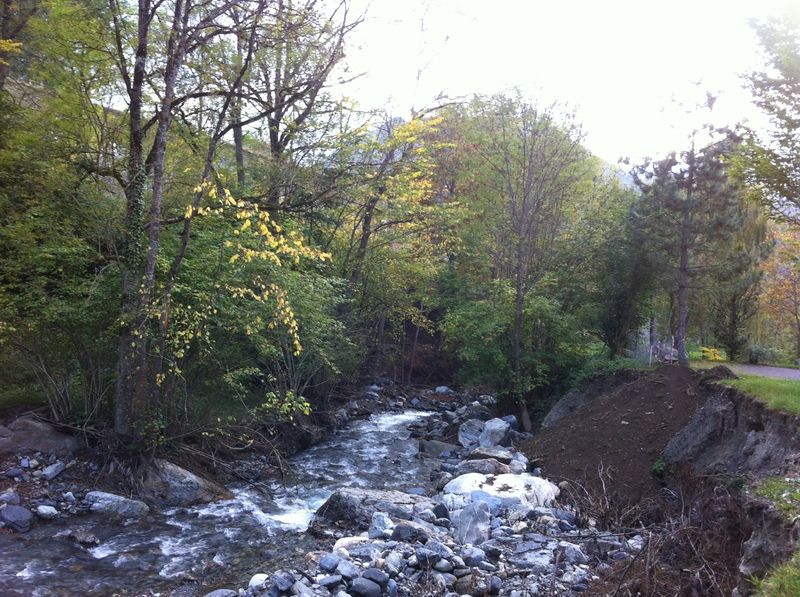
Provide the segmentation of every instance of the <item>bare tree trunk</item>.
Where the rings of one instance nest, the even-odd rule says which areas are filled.
[[[144,132],[142,126],[143,93],[148,55],[150,2],[144,0],[139,3],[137,40],[132,77],[123,69],[123,76],[128,87],[129,105],[129,129],[128,184],[125,190],[126,198],[125,240],[121,262],[122,286],[121,325],[119,340],[115,397],[115,432],[122,438],[131,438],[135,433],[133,426],[134,400],[138,379],[137,373],[143,365],[139,359],[142,352],[138,346],[146,340],[143,335],[139,288],[141,271],[144,261],[144,227],[145,191],[147,180],[144,155]],[[115,21],[116,32],[119,40],[121,35],[119,22]],[[112,11],[118,7],[112,3]]]
[[[410,359],[407,379],[407,383],[411,383],[413,371],[415,364],[417,350],[419,338],[420,330],[420,326],[415,326],[415,332]]]
[[[686,367],[689,365],[686,345],[686,338],[688,318],[688,224],[684,222],[681,235],[679,271],[678,290],[677,303],[678,301],[678,319],[676,333],[676,347],[678,354],[678,361],[681,366]]]
[[[380,196],[376,194],[370,198],[365,207],[364,214],[361,224],[361,234],[358,247],[354,258],[354,262],[350,277],[349,293],[357,286],[361,276],[369,242],[372,232],[372,219]]]
[[[245,170],[243,141],[242,112],[241,105],[242,101],[239,96],[241,92],[242,82],[242,77],[240,76],[235,87],[235,92],[236,96],[233,100],[231,110],[233,128],[232,126],[237,177],[238,195],[241,195],[245,184]],[[237,59],[240,72],[244,61],[243,52],[244,44],[241,35],[237,35]]]
[[[149,163],[152,169],[151,198],[147,229],[148,245],[144,248],[144,197],[147,180],[143,145],[142,106],[151,19],[149,0],[140,0],[139,4],[137,45],[133,78],[129,85],[130,114],[129,171],[131,179],[127,192],[126,243],[126,254],[123,260],[123,289],[122,324],[119,347],[115,409],[115,431],[122,438],[135,438],[138,434],[135,421],[145,413],[148,404],[157,396],[158,388],[148,368],[148,308],[154,285],[157,258],[160,246],[161,218],[164,176],[164,164],[168,131],[171,123],[175,84],[185,53],[185,34],[188,16],[182,0],[175,3],[167,51],[168,55],[164,79],[164,94],[157,118],[157,126]]]
[[[676,337],[676,346],[679,365],[683,367],[688,367],[689,363],[686,345],[686,339],[688,323],[689,256],[692,212],[692,203],[694,195],[695,163],[694,139],[688,158],[688,166],[686,195],[683,212],[680,244],[678,292],[678,321]]]

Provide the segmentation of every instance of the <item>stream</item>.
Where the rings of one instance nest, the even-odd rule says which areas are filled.
[[[430,477],[423,460],[417,458],[417,441],[409,441],[408,425],[430,414],[416,411],[373,414],[369,419],[351,422],[326,441],[296,455],[289,461],[294,477],[284,485],[274,481],[266,492],[247,485],[229,486],[235,498],[195,507],[168,510],[126,525],[95,514],[36,524],[31,532],[21,535],[0,535],[0,592],[3,596],[138,595],[166,591],[191,581],[204,592],[220,586],[237,587],[246,583],[252,573],[270,570],[302,557],[317,545],[305,532],[315,512],[335,489],[347,486],[406,490],[425,485]],[[100,539],[100,545],[84,547],[67,538],[53,538],[60,531],[82,529]]]

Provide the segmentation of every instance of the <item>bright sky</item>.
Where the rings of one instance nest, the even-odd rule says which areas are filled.
[[[530,98],[558,99],[575,107],[587,133],[587,146],[602,158],[615,163],[619,157],[660,156],[671,149],[684,147],[689,130],[708,114],[687,115],[673,100],[692,106],[705,99],[705,90],[720,94],[712,116],[715,124],[730,124],[745,119],[758,123],[759,117],[742,85],[741,74],[759,67],[761,60],[755,36],[748,24],[749,19],[800,11],[800,0],[520,0],[350,0],[354,12],[366,12],[365,22],[351,35],[348,50],[349,72],[365,72],[364,76],[347,86],[346,93],[365,107],[384,107],[394,114],[407,115],[411,109],[433,105],[440,92],[450,97],[499,92],[517,86]]]

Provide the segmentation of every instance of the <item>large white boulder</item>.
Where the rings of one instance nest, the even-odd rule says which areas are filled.
[[[467,473],[452,480],[444,486],[443,493],[461,496],[469,499],[473,492],[481,492],[497,499],[504,503],[521,503],[531,507],[542,506],[547,506],[553,503],[559,493],[558,487],[545,479],[528,474],[511,474],[489,475],[477,473]]]

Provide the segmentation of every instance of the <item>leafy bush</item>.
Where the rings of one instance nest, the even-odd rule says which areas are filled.
[[[719,349],[711,347],[701,347],[701,352],[703,360],[714,361],[724,361],[726,360],[724,356]]]
[[[778,362],[779,358],[779,353],[774,349],[759,345],[752,345],[747,348],[748,362],[752,364],[769,364]]]
[[[609,356],[608,351],[604,350],[594,354],[585,359],[581,366],[573,373],[571,381],[573,385],[577,385],[583,382],[602,376],[611,374],[624,369],[640,369],[644,366],[642,362],[632,358]]]

